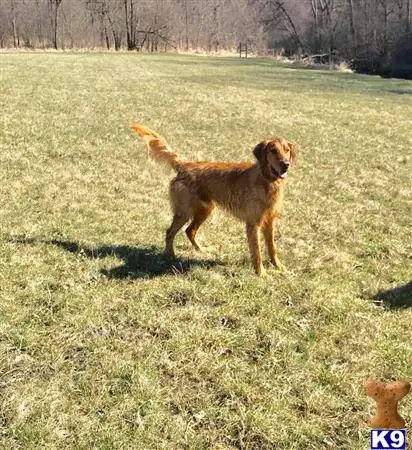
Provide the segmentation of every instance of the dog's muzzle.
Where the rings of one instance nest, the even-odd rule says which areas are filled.
[[[290,162],[288,161],[282,161],[281,164],[279,175],[281,178],[285,178],[287,176],[287,172],[289,168],[290,164]]]

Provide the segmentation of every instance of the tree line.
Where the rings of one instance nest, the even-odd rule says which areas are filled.
[[[351,61],[359,70],[374,73],[384,73],[394,68],[409,70],[412,63],[412,0],[0,0],[0,47],[73,49],[84,48],[101,48],[119,50],[167,51],[172,50],[198,50],[212,52],[227,50],[234,51],[240,43],[246,44],[254,53],[282,53],[288,55],[312,55],[321,61],[334,62],[341,60]]]

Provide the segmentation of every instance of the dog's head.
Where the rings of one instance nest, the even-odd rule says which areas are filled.
[[[264,175],[271,180],[279,178],[286,178],[288,169],[291,164],[293,164],[296,158],[296,150],[295,145],[280,137],[275,139],[262,141],[254,148],[253,153],[258,161]]]

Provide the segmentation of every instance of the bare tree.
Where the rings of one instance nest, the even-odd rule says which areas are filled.
[[[62,2],[62,0],[49,0],[50,9],[51,15],[51,20],[53,31],[53,46],[57,51],[58,47],[58,27],[59,9]]]
[[[273,27],[278,27],[282,30],[287,33],[288,37],[293,39],[298,50],[303,54],[305,50],[305,47],[299,34],[297,26],[296,26],[291,14],[286,7],[284,0],[268,0],[265,5],[265,16],[263,21],[268,28]]]
[[[19,47],[20,45],[19,38],[17,30],[16,19],[16,9],[15,0],[10,0],[10,4],[12,21],[13,35],[14,43],[14,47]]]
[[[135,12],[135,7],[134,0],[123,0],[124,2],[125,22],[126,34],[127,50],[135,50],[137,46],[136,41],[136,32],[137,18]]]
[[[184,11],[185,32],[185,48],[187,52],[189,48],[189,40],[188,21],[188,0],[182,0],[182,3]]]

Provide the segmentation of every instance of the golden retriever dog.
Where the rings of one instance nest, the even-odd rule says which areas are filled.
[[[274,222],[280,215],[289,165],[296,159],[295,145],[280,137],[261,142],[252,150],[257,162],[201,162],[183,161],[172,151],[163,137],[135,122],[131,128],[147,143],[148,155],[156,161],[167,165],[176,171],[176,175],[170,184],[170,196],[173,218],[171,225],[166,233],[166,255],[175,258],[173,243],[178,231],[190,220],[190,224],[186,229],[186,235],[196,250],[201,250],[195,239],[198,229],[218,205],[245,223],[248,243],[252,261],[256,273],[260,275],[264,273],[260,248],[260,229],[263,233],[270,262],[276,267],[281,268],[274,241]]]

